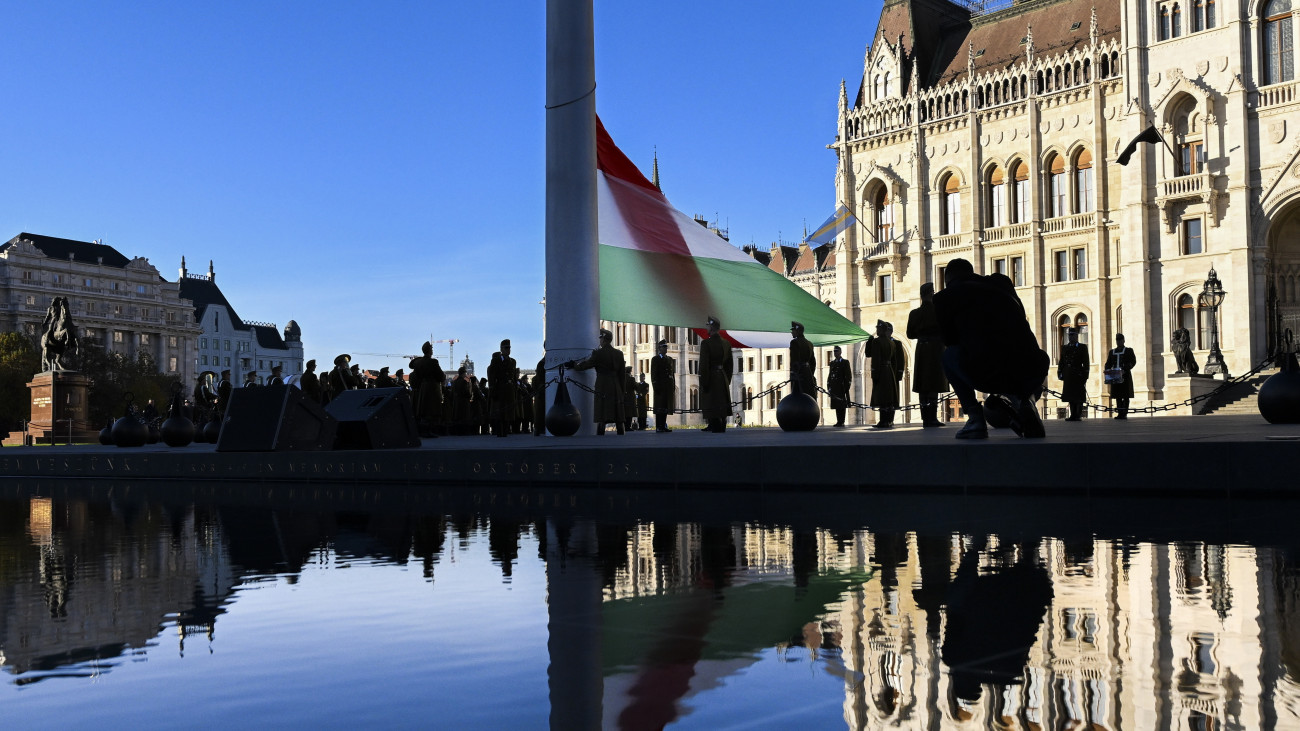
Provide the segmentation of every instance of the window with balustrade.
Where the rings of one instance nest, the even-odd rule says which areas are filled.
[[[988,178],[988,205],[989,225],[994,228],[1003,226],[1007,224],[1007,188],[1005,175],[1002,168],[995,166],[991,171]]]
[[[1049,206],[1049,218],[1055,218],[1067,215],[1068,207],[1068,188],[1065,170],[1065,159],[1060,155],[1053,154],[1048,160],[1045,167],[1047,171],[1047,186]]]
[[[945,235],[959,233],[961,228],[960,182],[956,174],[950,174],[942,181],[942,206],[943,214],[942,218],[943,226],[941,233]]]
[[[885,187],[881,186],[876,192],[873,202],[875,213],[875,238],[877,242],[886,242],[891,238],[894,221],[892,202]]]
[[[1018,161],[1011,167],[1011,176],[1014,181],[1012,206],[1013,214],[1013,223],[1024,223],[1031,220],[1030,197],[1029,166],[1022,161]]]
[[[1263,40],[1263,74],[1264,84],[1273,84],[1294,80],[1294,22],[1292,14],[1292,0],[1271,0],[1265,4],[1263,12],[1264,27]]]
[[[1192,175],[1202,172],[1205,159],[1203,146],[1205,133],[1203,116],[1199,111],[1196,101],[1189,96],[1175,107],[1171,119],[1174,130],[1174,142],[1179,154],[1177,162],[1177,175],[1182,176]]]
[[[1074,165],[1075,189],[1075,213],[1084,213],[1093,211],[1095,207],[1094,172],[1092,154],[1085,149],[1076,153]]]

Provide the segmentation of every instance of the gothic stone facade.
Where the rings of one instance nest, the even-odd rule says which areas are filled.
[[[1014,280],[1033,327],[1055,362],[1065,325],[1080,326],[1091,350],[1090,396],[1104,402],[1100,368],[1117,332],[1138,353],[1135,406],[1172,400],[1177,391],[1170,337],[1179,326],[1189,328],[1200,364],[1207,360],[1210,320],[1197,298],[1210,269],[1216,269],[1228,294],[1219,312],[1221,348],[1231,374],[1245,373],[1266,357],[1283,327],[1300,331],[1300,129],[1300,97],[1290,39],[1297,21],[1288,0],[1169,0],[1031,1],[980,14],[943,0],[888,1],[865,56],[862,84],[852,100],[841,83],[838,115],[836,195],[860,220],[838,243],[833,306],[869,331],[879,317],[902,327],[924,281],[942,288],[944,267],[954,257],[968,258],[979,272],[1003,271]],[[1115,162],[1120,150],[1150,124],[1158,128],[1166,144],[1141,144],[1127,167]],[[1048,386],[1060,389],[1053,369]]]

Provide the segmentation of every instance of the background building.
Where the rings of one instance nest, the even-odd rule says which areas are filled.
[[[0,247],[0,327],[38,338],[53,297],[67,297],[83,346],[93,345],[134,358],[140,351],[150,353],[162,373],[177,375],[186,381],[191,378],[200,334],[189,303],[183,300],[179,285],[165,281],[147,258],[128,258],[109,245],[57,238],[23,232]]]
[[[197,374],[210,369],[218,374],[225,369],[231,369],[232,384],[242,384],[248,371],[255,371],[260,384],[269,376],[272,367],[280,365],[284,377],[302,373],[304,364],[301,330],[295,321],[289,320],[282,333],[275,324],[242,320],[228,302],[215,281],[215,273],[211,261],[206,275],[189,273],[182,256],[179,284],[181,296],[193,302],[193,319],[203,331],[198,339]]]

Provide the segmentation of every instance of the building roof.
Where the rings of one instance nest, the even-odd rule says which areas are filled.
[[[274,349],[287,349],[287,346],[280,333],[276,327],[267,325],[251,325],[260,347]]]
[[[872,47],[883,41],[902,49],[903,94],[963,79],[967,72],[970,52],[975,52],[974,68],[977,74],[1007,68],[1025,59],[1025,45],[1022,41],[1032,26],[1035,57],[1054,56],[1089,43],[1091,11],[1096,7],[1099,38],[1108,39],[1119,34],[1121,9],[1118,0],[1026,0],[1001,10],[973,17],[967,7],[944,0],[889,0],[882,9]],[[864,104],[868,81],[864,75],[854,106]]]
[[[0,246],[0,251],[4,251],[20,240],[28,240],[48,257],[55,259],[69,260],[70,255],[75,255],[75,260],[84,263],[97,263],[118,268],[125,268],[132,260],[110,246],[103,244],[66,239],[23,232]]]
[[[233,325],[238,329],[247,330],[249,326],[245,325],[214,281],[205,277],[185,276],[179,279],[181,297],[193,301],[195,309],[195,321],[201,323],[208,305],[218,305],[226,307]]]

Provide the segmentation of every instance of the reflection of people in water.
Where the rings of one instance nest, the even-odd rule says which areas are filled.
[[[1030,648],[1035,642],[1046,609],[1052,598],[1052,586],[1045,569],[1037,563],[1037,542],[1026,544],[1019,552],[1008,550],[1000,567],[984,575],[979,574],[980,553],[984,547],[984,541],[978,541],[965,552],[947,593],[947,618],[941,657],[949,669],[953,693],[958,704],[979,700],[982,684],[1010,685],[1018,683],[1023,675]]]

